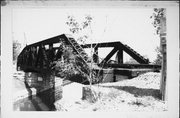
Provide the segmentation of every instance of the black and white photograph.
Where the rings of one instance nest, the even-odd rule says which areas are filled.
[[[86,112],[91,113],[114,112],[118,113],[125,112],[128,114],[134,112],[145,112],[152,115],[148,117],[155,117],[153,113],[163,113],[168,114],[171,110],[173,118],[178,118],[179,102],[175,103],[177,108],[170,110],[170,99],[173,98],[170,91],[174,91],[175,101],[179,101],[179,91],[179,74],[179,70],[175,68],[173,72],[178,72],[171,77],[173,71],[167,67],[171,67],[176,63],[179,68],[179,49],[174,52],[170,49],[175,49],[179,44],[178,39],[179,27],[171,31],[174,25],[170,27],[168,18],[174,17],[174,24],[178,24],[178,13],[179,2],[175,1],[162,3],[142,2],[130,3],[122,5],[115,2],[111,5],[96,3],[95,1],[86,3],[80,4],[76,1],[71,1],[74,3],[62,2],[58,3],[50,1],[37,1],[31,2],[23,1],[19,2],[3,1],[0,7],[5,11],[1,13],[3,21],[7,20],[10,24],[6,25],[0,24],[8,27],[9,36],[2,36],[1,41],[3,44],[7,43],[5,38],[7,37],[10,49],[6,45],[1,45],[3,51],[2,52],[1,60],[5,59],[2,63],[8,72],[8,80],[2,76],[1,80],[5,82],[1,83],[3,90],[9,89],[10,96],[9,97],[12,112],[18,113],[33,113],[41,111],[55,113],[72,113]],[[8,50],[11,50],[8,65],[4,64]],[[176,29],[174,39],[169,38],[174,30]],[[169,64],[172,57],[178,60],[172,64]],[[6,72],[1,66],[1,75]],[[8,106],[3,102],[6,100],[2,100],[1,105]],[[1,95],[7,93],[2,90]],[[173,54],[177,53],[178,56],[172,56]],[[9,82],[10,85],[6,86],[6,82]],[[5,17],[6,11],[9,17]],[[165,116],[170,118],[170,114]]]

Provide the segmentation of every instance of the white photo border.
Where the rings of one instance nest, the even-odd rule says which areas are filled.
[[[42,0],[40,1],[19,1],[21,2],[13,1],[7,1],[7,4],[5,6],[1,6],[1,49],[2,53],[1,54],[1,114],[3,118],[22,118],[27,117],[32,118],[36,118],[44,117],[42,118],[67,117],[90,117],[88,118],[95,117],[120,117],[124,118],[128,117],[137,118],[151,117],[164,118],[178,118],[179,112],[179,53],[179,2],[175,1],[100,1],[74,1],[76,0],[68,1],[54,1]],[[85,7],[96,8],[114,8],[118,9],[119,8],[167,8],[167,75],[168,97],[168,111],[162,112],[111,112],[107,113],[101,112],[90,112],[84,113],[78,112],[80,113],[70,112],[65,113],[63,112],[17,112],[13,111],[12,100],[12,90],[11,92],[12,84],[12,80],[11,82],[12,76],[12,33],[11,29],[12,25],[11,19],[12,15],[12,10],[16,8],[45,8],[49,9],[56,8],[70,8],[74,7],[78,8],[82,7],[87,8]]]

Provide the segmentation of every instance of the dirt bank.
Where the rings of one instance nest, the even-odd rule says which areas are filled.
[[[98,95],[98,101],[94,103],[90,103],[89,101],[80,99],[78,101],[77,99],[73,101],[72,99],[71,101],[64,99],[60,100],[55,103],[56,106],[58,111],[109,111],[107,112],[114,111],[166,111],[167,109],[166,103],[163,101],[161,101],[159,92],[160,84],[160,73],[156,73],[148,72],[150,73],[143,74],[137,77],[130,80],[125,80],[117,82],[111,83],[106,83],[92,86],[93,91]]]

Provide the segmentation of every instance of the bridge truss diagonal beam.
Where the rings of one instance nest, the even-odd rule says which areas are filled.
[[[112,51],[106,56],[104,60],[102,60],[101,64],[106,63],[118,50],[115,46]]]

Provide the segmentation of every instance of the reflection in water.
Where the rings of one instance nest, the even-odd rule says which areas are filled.
[[[61,85],[55,86],[55,83],[60,83],[57,81],[63,81],[59,79],[56,79],[55,81],[55,76],[54,76],[51,74],[47,74],[47,73],[42,76],[41,75],[37,73],[32,73],[26,73],[25,79],[25,83],[24,81],[27,90],[30,96],[32,92],[30,88],[32,87],[36,88],[37,92],[37,93],[36,97],[35,95],[19,100],[14,103],[14,107],[13,105],[15,111],[54,111],[56,110],[54,104],[55,101],[61,99],[62,97],[62,89]]]

